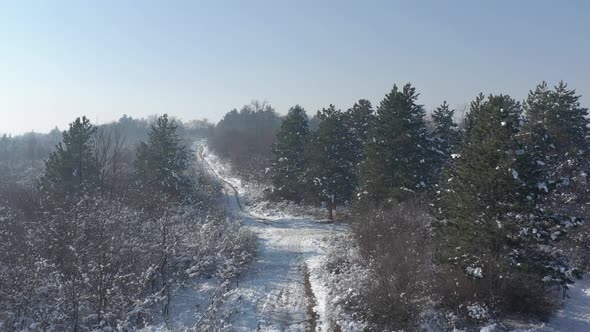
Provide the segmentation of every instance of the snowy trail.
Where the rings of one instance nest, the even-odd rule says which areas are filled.
[[[201,159],[211,171],[223,181],[228,207],[234,216],[243,220],[244,224],[257,235],[259,242],[257,257],[247,272],[240,276],[237,286],[226,294],[220,306],[221,317],[227,317],[226,326],[233,331],[310,331],[316,325],[318,330],[326,330],[330,322],[322,322],[321,305],[314,309],[320,317],[311,317],[309,307],[315,300],[307,296],[304,282],[307,265],[317,264],[318,260],[323,256],[331,238],[345,230],[343,225],[321,223],[310,219],[300,218],[261,218],[244,211],[240,203],[238,190],[231,180],[223,178],[217,170],[224,165],[215,165],[215,160],[203,155],[203,148],[198,148]],[[321,292],[318,285],[311,284],[311,289],[314,293]]]
[[[585,274],[585,277],[569,287],[567,300],[564,307],[556,313],[555,317],[548,322],[545,326],[539,329],[539,331],[558,331],[581,332],[590,331],[590,276]]]

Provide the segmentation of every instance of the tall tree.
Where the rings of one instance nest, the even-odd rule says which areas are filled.
[[[355,167],[358,171],[359,164],[366,158],[364,147],[367,142],[371,128],[373,128],[375,123],[375,117],[373,108],[369,100],[361,99],[351,108],[346,111],[344,115],[345,125],[349,131],[350,135],[349,139],[351,144],[351,153],[353,154]]]
[[[56,151],[52,152],[45,164],[46,169],[43,179],[45,189],[53,189],[66,194],[76,193],[95,185],[97,181],[97,174],[95,158],[93,147],[93,140],[96,129],[86,117],[82,117],[69,124],[69,130],[63,132],[63,141],[56,146]]]
[[[547,131],[553,136],[557,151],[559,150],[576,154],[583,150],[587,149],[587,141],[589,130],[588,126],[590,122],[588,118],[588,109],[580,106],[580,96],[576,95],[576,91],[572,89],[568,89],[566,84],[561,80],[556,87],[552,95],[556,114],[552,117],[548,115]]]
[[[464,252],[481,260],[481,255],[500,250],[503,244],[498,241],[502,237],[497,233],[503,233],[506,228],[498,226],[510,211],[516,211],[525,200],[525,196],[519,185],[517,172],[514,168],[514,158],[517,147],[515,137],[519,122],[520,104],[507,96],[490,96],[487,100],[480,94],[472,103],[470,111],[467,115],[465,136],[459,157],[455,159],[452,171],[447,176],[442,198],[444,215],[449,222],[446,228],[454,247],[460,246]],[[486,246],[483,241],[490,241]]]
[[[309,136],[308,117],[304,110],[301,106],[297,105],[290,109],[277,132],[277,137],[272,149],[273,155],[273,170],[272,177],[273,185],[277,194],[282,198],[294,201],[301,201],[304,197],[304,165],[304,147]]]
[[[588,154],[587,150],[588,138],[590,134],[589,128],[588,109],[580,106],[579,97],[574,90],[567,89],[567,84],[560,82],[553,90],[549,90],[546,82],[541,82],[534,91],[530,91],[524,106],[526,113],[526,121],[523,132],[524,141],[535,158],[534,162],[537,170],[537,184],[539,188],[547,192],[559,186],[568,186],[572,178],[588,166],[586,160]]]
[[[518,140],[520,125],[521,104],[506,95],[490,95],[487,99],[480,94],[472,104],[466,119],[464,139],[460,149],[460,156],[453,160],[452,168],[446,175],[440,206],[443,213],[443,221],[437,229],[438,241],[442,246],[441,257],[444,261],[461,270],[481,286],[476,297],[489,305],[503,304],[505,310],[517,309],[526,311],[531,297],[517,295],[526,288],[533,288],[540,291],[551,284],[543,281],[568,282],[568,277],[562,273],[565,266],[561,257],[548,248],[555,235],[553,227],[562,227],[557,220],[536,209],[536,197],[530,193],[530,154],[523,148]]]
[[[408,83],[401,90],[395,85],[390,93],[385,96],[377,110],[375,125],[371,133],[366,146],[367,158],[361,170],[361,192],[378,201],[382,201],[392,197],[399,199],[404,197],[406,192],[420,191],[428,186],[428,143],[426,127],[424,118],[425,112],[422,105],[417,104],[418,94],[415,88]]]
[[[137,157],[134,163],[135,174],[136,178],[142,186],[150,187],[160,192],[167,193],[177,197],[187,188],[189,182],[186,177],[185,172],[188,167],[188,152],[177,133],[177,125],[174,120],[170,120],[167,114],[165,114],[156,120],[155,124],[152,125],[149,133],[147,142],[140,142],[137,151]]]
[[[446,101],[444,101],[441,105],[436,108],[432,115],[433,132],[432,133],[432,142],[434,149],[433,153],[434,157],[434,178],[436,181],[440,177],[443,166],[451,160],[451,155],[456,151],[459,141],[459,133],[457,129],[457,125],[454,121],[454,112],[456,111],[450,109]]]
[[[350,133],[346,125],[345,113],[335,109],[334,105],[330,105],[327,109],[318,112],[318,116],[321,120],[317,131],[313,132],[306,148],[307,180],[311,189],[313,197],[317,200],[325,203],[329,213],[329,218],[333,219],[333,211],[337,206],[350,201],[356,185],[356,157],[353,152],[354,141],[350,139]]]

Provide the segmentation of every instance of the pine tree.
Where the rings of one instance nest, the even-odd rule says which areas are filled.
[[[169,120],[167,113],[156,120],[155,124],[152,125],[149,133],[147,142],[140,142],[137,151],[137,157],[134,163],[135,177],[143,188],[151,188],[157,192],[170,194],[175,197],[180,197],[183,192],[187,189],[190,183],[186,177],[185,172],[188,167],[188,153],[186,147],[182,145],[181,139],[176,132],[177,126],[174,120]]]
[[[422,105],[417,104],[418,94],[415,89],[408,83],[400,91],[395,84],[390,93],[385,96],[377,110],[375,125],[369,136],[366,146],[367,158],[361,168],[361,192],[370,198],[380,201],[393,197],[399,199],[403,198],[409,192],[420,191],[427,187],[429,174],[428,143],[426,127],[424,119],[425,113]]]
[[[561,80],[553,92],[553,101],[555,106],[556,118],[552,119],[554,123],[548,125],[549,135],[553,134],[557,151],[563,151],[575,154],[579,153],[587,148],[587,140],[589,132],[588,126],[590,122],[588,118],[588,109],[580,106],[580,96],[576,95],[576,91],[568,89],[566,84]]]
[[[434,165],[434,180],[437,181],[441,174],[443,166],[451,160],[451,155],[456,151],[459,141],[459,133],[457,129],[457,124],[453,121],[454,114],[454,110],[449,109],[449,106],[445,100],[440,106],[436,108],[432,115],[433,132],[432,133],[432,142],[434,149],[433,153]]]
[[[373,108],[369,100],[361,99],[351,108],[344,114],[345,125],[349,131],[351,144],[351,153],[353,154],[355,167],[358,173],[359,164],[366,158],[364,147],[367,142],[370,130],[374,127],[375,121],[375,117]]]
[[[551,231],[552,227],[559,227],[559,221],[552,219],[536,208],[536,197],[530,193],[530,161],[532,156],[523,148],[518,139],[520,127],[521,105],[508,96],[504,95],[484,97],[480,94],[472,104],[466,119],[464,138],[458,158],[454,159],[452,167],[446,175],[441,199],[439,203],[443,220],[437,227],[437,239],[442,246],[441,259],[464,272],[481,286],[479,295],[482,302],[494,305],[504,301],[506,311],[512,305],[519,306],[520,310],[529,305],[530,297],[511,294],[524,288],[542,290],[554,283],[569,282],[568,277],[563,272],[568,269],[561,256],[547,249],[555,234]]]
[[[508,96],[490,96],[487,100],[480,94],[472,104],[466,119],[466,131],[459,157],[455,159],[452,170],[443,183],[447,186],[443,192],[442,205],[444,216],[448,222],[446,229],[453,248],[458,247],[471,257],[466,264],[475,264],[485,256],[500,250],[503,244],[500,240],[507,227],[499,227],[509,212],[518,210],[521,203],[526,202],[518,181],[518,171],[513,168],[515,152],[517,148],[515,137],[519,123],[520,105]]]
[[[280,128],[277,132],[276,142],[273,146],[272,150],[273,154],[273,169],[272,180],[275,191],[281,198],[294,201],[301,201],[304,197],[304,147],[309,135],[308,118],[304,110],[301,106],[297,105],[290,109],[283,121]]]
[[[582,222],[580,217],[586,215],[585,208],[588,195],[587,175],[589,167],[587,146],[588,142],[588,110],[580,106],[579,98],[573,90],[568,90],[567,85],[561,82],[551,91],[546,82],[542,82],[530,93],[525,103],[526,119],[521,139],[531,157],[527,166],[533,171],[529,180],[530,196],[534,196],[538,218],[532,226],[536,231],[536,244],[544,246],[545,252],[553,254],[543,258],[550,261],[543,264],[553,267],[553,271],[564,271],[575,272],[563,258],[557,255],[565,245],[575,246],[574,238],[567,235],[574,234],[573,228]],[[571,281],[571,274],[555,273],[547,273],[553,283],[565,283]],[[560,244],[556,242],[563,239],[568,239]]]
[[[345,204],[351,200],[357,182],[356,177],[356,157],[352,150],[354,143],[350,138],[350,133],[346,125],[345,113],[335,109],[334,105],[330,105],[327,109],[318,112],[318,116],[321,120],[318,129],[311,134],[311,138],[306,146],[306,174],[310,188],[315,199],[326,204],[329,212],[329,218],[333,219],[333,211],[337,205]]]
[[[56,151],[52,152],[45,164],[46,170],[42,181],[46,189],[68,194],[79,193],[85,189],[89,189],[96,184],[98,174],[96,168],[96,162],[93,147],[93,140],[96,129],[85,116],[77,119],[69,125],[69,130],[63,132],[63,141],[56,146]]]
[[[586,162],[588,138],[590,133],[588,127],[589,121],[587,117],[589,109],[580,107],[579,96],[575,95],[575,90],[567,90],[567,84],[560,82],[553,91],[549,90],[546,82],[543,82],[536,87],[535,91],[530,91],[524,106],[526,111],[526,124],[523,131],[523,138],[529,150],[534,154],[537,171],[537,187],[547,193],[558,186],[568,186],[572,178],[576,176],[578,172],[587,167]]]

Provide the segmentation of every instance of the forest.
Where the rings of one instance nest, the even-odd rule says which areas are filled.
[[[364,285],[355,296],[343,295],[344,307],[372,324],[370,330],[418,329],[425,312],[432,308],[449,313],[443,320],[452,326],[477,326],[493,317],[497,319],[513,317],[546,320],[562,306],[568,286],[587,271],[590,261],[589,227],[584,223],[588,213],[588,109],[580,105],[580,96],[563,81],[552,88],[543,81],[521,103],[508,95],[477,95],[462,119],[445,102],[428,114],[419,101],[419,92],[410,84],[393,87],[375,109],[368,100],[362,99],[344,111],[329,105],[311,116],[299,105],[292,107],[279,125],[274,118],[267,118],[268,108],[255,112],[249,107],[228,113],[215,129],[217,133],[210,141],[211,147],[231,160],[238,173],[247,173],[253,181],[265,183],[267,199],[326,208],[326,218],[334,219],[335,210],[343,210],[337,217],[351,226],[352,236],[344,246],[355,248],[361,266],[370,274],[367,281],[355,275],[349,285]],[[333,272],[337,274],[351,266],[349,248],[335,254]],[[261,127],[276,133],[275,137],[263,133],[250,137],[246,135],[259,132]],[[244,154],[255,156],[259,165],[253,168]],[[259,177],[252,169],[265,170]]]
[[[94,125],[85,115],[72,120],[67,130],[0,137],[0,331],[132,331],[169,324],[177,294],[194,282],[212,282],[208,305],[191,310],[198,322],[184,328],[202,331],[234,330],[218,302],[245,284],[244,277],[264,252],[260,230],[244,219],[274,222],[269,211],[277,211],[324,225],[341,227],[316,265],[304,264],[312,272],[295,272],[308,293],[310,323],[306,330],[321,330],[314,320],[329,321],[334,331],[473,330],[492,325],[510,330],[512,322],[537,325],[551,320],[568,299],[568,286],[582,279],[590,267],[590,229],[588,225],[589,115],[576,91],[562,81],[552,87],[544,81],[532,89],[521,102],[506,94],[478,94],[461,117],[446,101],[431,111],[420,104],[420,93],[412,84],[395,85],[376,106],[363,98],[344,111],[331,104],[312,114],[297,104],[281,115],[267,102],[256,101],[228,112],[216,125],[204,120],[182,121],[166,114],[139,120],[126,115],[109,124]],[[221,174],[209,155],[203,160],[198,154],[206,148],[240,181],[232,184]],[[232,212],[227,203],[231,196],[245,204],[244,212]]]

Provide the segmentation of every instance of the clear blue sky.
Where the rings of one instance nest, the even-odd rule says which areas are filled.
[[[62,128],[77,116],[86,115],[100,122],[115,120],[124,113],[137,117],[166,112],[184,119],[207,118],[216,121],[229,109],[238,108],[253,99],[267,100],[282,114],[293,104],[302,104],[310,113],[331,103],[340,108],[349,108],[358,98],[368,98],[375,106],[393,85],[411,81],[422,95],[420,101],[430,110],[445,99],[454,107],[467,103],[478,93],[508,93],[521,100],[539,81],[546,80],[553,84],[562,78],[586,97],[582,101],[587,106],[590,93],[590,1],[523,1],[254,1],[18,1],[0,2],[0,132],[47,131],[56,125]]]

